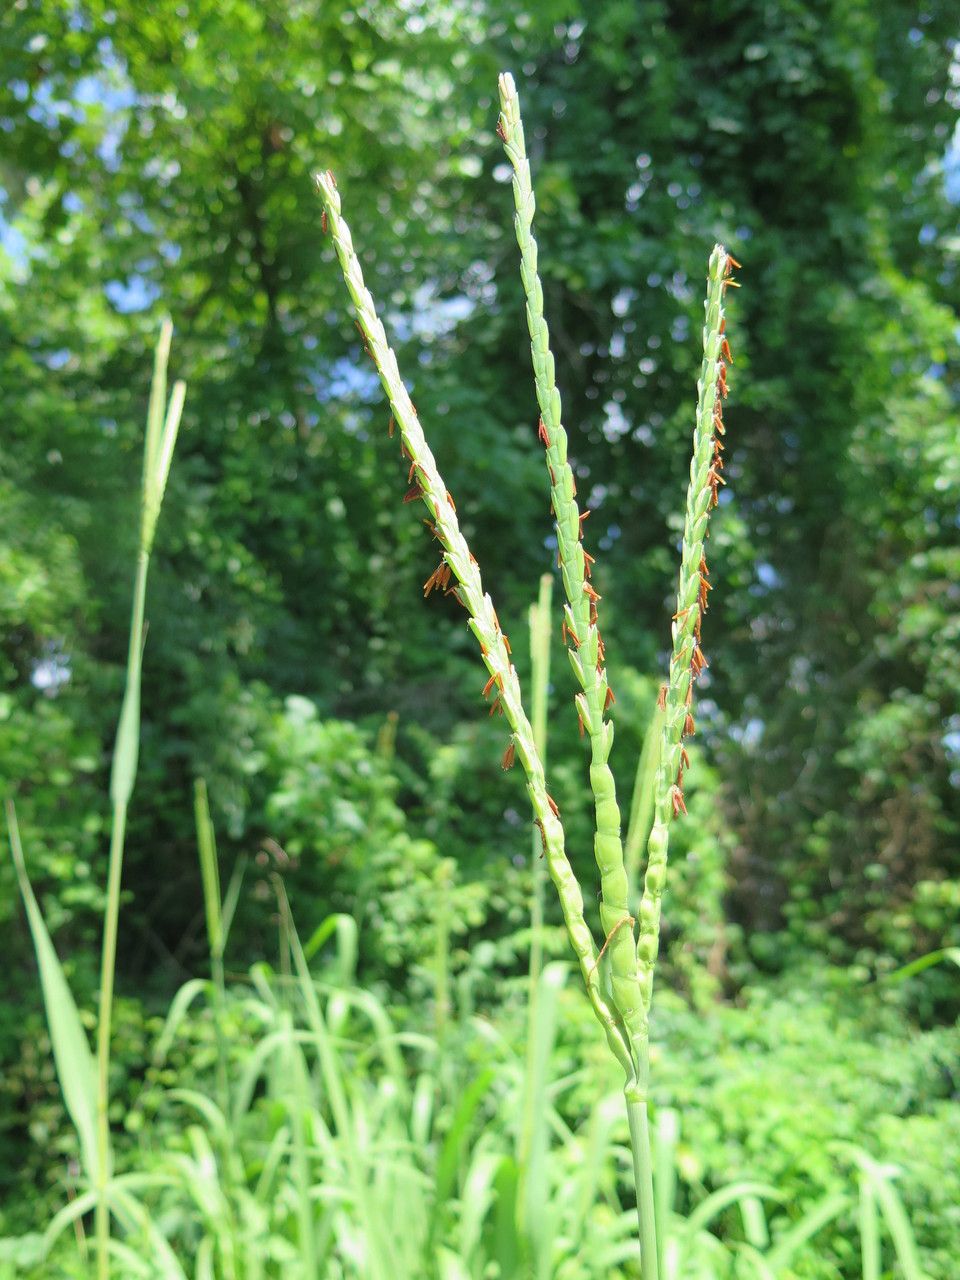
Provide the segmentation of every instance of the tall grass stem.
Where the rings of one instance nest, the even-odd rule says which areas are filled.
[[[150,556],[184,404],[185,384],[177,381],[167,403],[167,367],[172,336],[172,324],[164,320],[156,347],[145,440],[141,501],[139,543],[132,605],[125,687],[112,763],[110,789],[112,815],[101,961],[97,1035],[97,1195],[95,1213],[95,1231],[98,1280],[110,1280],[110,1214],[107,1191],[110,1176],[109,1087],[110,1049],[122,871],[128,808],[138,765],[146,587]]]

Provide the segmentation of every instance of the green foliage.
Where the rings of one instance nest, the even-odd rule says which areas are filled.
[[[302,1175],[315,1190],[311,1229],[321,1274],[344,1275],[364,1257],[366,1274],[377,1275],[374,1250],[386,1248],[396,1277],[513,1275],[526,1266],[533,1275],[635,1279],[637,1271],[625,1122],[614,1069],[601,1052],[587,1005],[555,964],[543,972],[538,1119],[549,1158],[536,1170],[537,1232],[519,1236],[514,1145],[527,1089],[524,1003],[508,1000],[482,1020],[456,1016],[439,1044],[416,1014],[392,1010],[354,983],[355,935],[345,920],[314,951],[313,977],[263,965],[232,981],[223,1005],[192,986],[175,1001],[152,1064],[129,1112],[120,1164],[142,1175],[129,1188],[182,1257],[211,1257],[217,1274],[277,1276],[303,1265],[305,1224],[297,1213]],[[669,998],[654,1048],[657,1086],[656,1137],[671,1279],[752,1277],[751,1250],[769,1258],[775,1275],[814,1280],[859,1280],[858,1176],[868,1158],[856,1143],[867,1131],[876,1167],[898,1166],[892,1185],[908,1216],[924,1276],[950,1280],[958,1235],[955,1083],[943,1071],[958,1060],[960,1029],[941,1030],[905,1039],[898,995],[853,986],[842,972],[812,969],[803,988],[756,989],[748,1008],[720,1007],[706,1017]],[[66,1229],[46,1270],[18,1269],[17,1276],[87,1275]],[[218,1024],[231,1083],[225,1106],[214,1101]],[[892,1224],[882,1209],[877,1224],[884,1268],[894,1265]],[[123,1280],[140,1273],[118,1253],[116,1271]],[[380,1227],[400,1220],[406,1229],[384,1241]],[[4,1240],[2,1258],[30,1246]],[[397,1014],[409,1023],[406,1035],[398,1035]],[[293,934],[283,944],[299,954]]]
[[[272,720],[261,742],[260,769],[270,783],[263,809],[271,840],[256,861],[262,872],[274,861],[269,850],[279,845],[283,876],[296,911],[306,918],[315,918],[324,905],[351,912],[358,921],[365,974],[397,981],[401,974],[411,977],[432,965],[436,936],[435,884],[443,857],[434,842],[410,835],[405,815],[396,802],[397,785],[388,724],[381,729],[377,741],[352,722],[320,719],[314,703],[292,695]],[[451,885],[448,912],[455,938],[484,923],[489,888],[481,884]],[[269,883],[262,878],[253,892],[270,895]]]

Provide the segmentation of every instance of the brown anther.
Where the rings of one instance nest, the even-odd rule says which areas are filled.
[[[610,706],[614,704],[616,700],[612,689],[608,685],[603,710],[605,712],[609,710]]]
[[[737,288],[741,287],[739,282],[735,281],[731,278],[727,277],[722,283],[722,287],[725,289],[729,284],[729,286]]]
[[[560,810],[554,799],[547,792],[546,794],[547,801],[553,814],[558,818],[560,817]]]
[[[589,618],[589,622],[591,626],[596,625],[598,618],[598,613],[595,604],[591,603]]]
[[[734,363],[729,343],[726,337],[723,337],[721,345],[721,353],[727,362]]]
[[[502,714],[503,710],[499,695],[498,694],[491,705],[489,714],[492,716],[496,713]]]
[[[671,795],[673,810],[673,816],[677,817],[680,813],[687,814],[687,812],[682,791],[678,786],[671,787]]]
[[[595,562],[595,558],[584,550],[583,554],[584,560],[584,569],[586,577],[589,578],[592,576],[591,567]]]
[[[726,269],[729,274],[730,268],[735,268],[740,269],[742,265],[739,261],[737,261],[728,251],[726,255],[727,259],[727,264]]]
[[[562,642],[566,645],[568,635],[577,649],[580,647],[580,641],[573,629],[564,618],[561,628]]]
[[[591,510],[588,509],[580,513],[578,520],[579,526],[578,536],[582,539],[583,531],[583,523],[591,515]]]
[[[708,483],[711,491],[713,506],[717,506],[719,501],[718,494],[719,485],[725,485],[725,482],[713,465],[712,465],[708,472]]]
[[[687,713],[684,723],[683,732],[684,736],[694,735],[695,731],[695,723],[692,714]]]
[[[408,471],[408,484],[412,481],[417,469],[418,465],[416,462],[412,462]]]
[[[689,768],[690,762],[688,754],[685,747],[681,747],[680,759],[681,761],[681,769],[685,769]]]
[[[388,425],[388,437],[393,439],[395,427],[395,421],[393,415],[390,415]]]
[[[551,465],[548,464],[548,469],[550,477],[551,485],[554,486],[556,485],[556,479],[554,471]]]
[[[662,711],[665,710],[668,690],[668,686],[665,684],[661,684],[658,693],[657,703],[658,709]]]
[[[515,760],[515,744],[512,738],[503,754],[501,762],[502,769],[506,771],[512,768]]]
[[[543,823],[539,818],[534,819],[535,824],[539,830],[541,838],[542,846],[541,858],[543,858],[547,850],[547,840]]]
[[[410,454],[407,448],[405,441],[401,438],[401,456],[404,458],[410,458]]]
[[[326,172],[326,176],[329,182],[334,189],[337,189],[337,184],[332,170],[328,169]]]
[[[446,491],[446,499],[451,508],[456,512],[456,507],[452,496],[449,491]]]
[[[404,504],[423,498],[423,492],[418,484],[414,484],[407,492],[404,496],[403,501]]]
[[[510,655],[512,655],[512,650],[506,633],[501,633],[502,639],[507,652]]]
[[[706,578],[701,576],[698,593],[698,605],[701,612],[705,612],[708,607],[708,601],[707,592],[713,588]]]
[[[502,692],[503,686],[502,676],[496,672],[490,676],[483,689],[482,693],[482,697],[486,697],[495,684]]]
[[[598,601],[602,598],[589,583],[585,581],[583,585],[583,592],[587,595],[590,600],[594,602]]]
[[[605,646],[602,638],[598,634],[597,640],[598,666],[604,662],[605,658]]]
[[[498,118],[496,129],[497,137],[504,143],[507,143],[507,136],[502,116]]]
[[[538,438],[548,449],[550,446],[550,440],[549,433],[542,417],[540,417],[538,424]]]
[[[326,235],[328,231],[328,217],[326,208],[324,208],[321,214],[321,229],[323,234]]]

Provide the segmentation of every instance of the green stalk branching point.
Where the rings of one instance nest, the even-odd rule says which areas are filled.
[[[698,402],[684,525],[676,611],[672,626],[672,650],[668,683],[661,688],[659,702],[662,717],[653,824],[647,844],[647,864],[639,913],[638,957],[641,976],[643,1028],[642,1060],[646,1062],[646,1047],[655,962],[658,954],[662,895],[665,887],[670,821],[685,810],[682,778],[688,762],[683,739],[694,732],[693,686],[706,662],[701,647],[701,627],[711,585],[705,555],[705,542],[710,511],[717,505],[723,466],[723,401],[727,393],[726,372],[731,356],[725,332],[724,297],[735,262],[720,244],[715,247],[709,260],[701,373],[698,382]]]
[[[538,249],[532,230],[535,200],[514,78],[507,72],[498,78],[501,109],[497,129],[512,167],[516,234],[521,256],[521,271],[540,419],[537,433],[545,448],[556,527],[561,574],[567,603],[564,608],[563,639],[572,646],[566,650],[581,690],[575,698],[581,728],[589,737],[591,755],[590,778],[595,808],[594,850],[601,881],[600,919],[605,939],[602,952],[609,954],[611,989],[615,1006],[631,1038],[640,1033],[642,1005],[632,918],[628,905],[628,889],[614,779],[608,761],[615,730],[605,717],[614,700],[606,672],[603,642],[599,633],[597,605],[600,597],[589,581],[592,559],[582,545],[583,523],[590,512],[578,509],[574,472],[568,460],[567,435],[561,421],[561,400],[556,381],[538,269]]]
[[[618,1016],[601,994],[598,953],[591,931],[584,918],[582,892],[565,852],[563,830],[556,805],[547,791],[543,766],[521,698],[520,684],[510,657],[510,650],[489,594],[484,591],[480,570],[459,527],[455,506],[434,459],[364,279],[348,227],[341,214],[341,199],[332,173],[328,171],[315,178],[324,206],[323,226],[330,232],[364,340],[392,409],[404,456],[410,461],[406,501],[421,500],[429,513],[428,526],[443,550],[440,564],[424,585],[425,594],[438,587],[452,593],[468,612],[468,625],[478,642],[490,677],[484,691],[493,695],[491,713],[502,711],[512,732],[503,763],[518,757],[526,775],[528,792],[542,839],[548,871],[557,889],[567,931],[578,961],[592,1007],[605,1032],[609,1044],[629,1077],[633,1072],[631,1053]]]

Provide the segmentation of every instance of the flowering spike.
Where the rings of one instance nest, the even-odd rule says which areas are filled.
[[[542,762],[521,699],[516,673],[509,666],[509,644],[494,616],[492,606],[459,525],[452,499],[447,510],[440,497],[448,492],[432,455],[364,278],[349,228],[342,216],[340,196],[330,173],[316,178],[334,247],[370,353],[390,402],[405,455],[419,464],[423,484],[418,483],[408,498],[422,497],[435,524],[447,561],[459,583],[458,597],[469,611],[469,626],[504,676],[504,686],[494,704],[508,720],[525,773],[549,873],[558,891],[564,919],[592,1007],[628,1079],[636,1077],[627,1023],[631,1015],[618,997],[616,1008],[608,1002],[594,968],[598,949],[584,917],[581,893],[564,848],[563,829],[546,791]],[[553,371],[545,323],[535,307],[530,312],[532,327],[535,320],[539,383],[545,393],[540,408],[550,439],[547,461],[557,481],[557,506],[566,539],[573,534],[576,509],[570,510],[566,477],[566,435],[560,423],[559,396],[552,381]],[[501,99],[504,107],[500,132],[519,161],[524,159],[514,83],[506,76],[501,79]],[[591,602],[582,596],[573,606],[578,632],[585,635]],[[611,947],[617,974],[616,953],[623,950],[624,929]],[[601,921],[607,933],[626,910]],[[526,277],[538,290],[535,261]],[[634,959],[631,991],[638,993]],[[532,216],[532,194],[527,206]],[[627,952],[633,952],[628,937]]]
[[[692,706],[694,680],[707,664],[700,643],[702,618],[711,586],[703,547],[708,530],[704,514],[718,503],[718,491],[723,482],[720,437],[725,434],[721,404],[727,393],[727,363],[730,359],[730,344],[725,335],[724,292],[734,262],[719,244],[710,257],[703,337],[703,351],[686,510],[668,686],[661,690],[658,706],[669,709],[661,728],[660,760],[679,762],[674,781],[663,762],[657,775],[653,825],[648,840],[648,860],[639,915],[640,924],[637,947],[643,995],[642,1020],[646,1029],[652,991],[653,968],[659,945],[660,905],[665,883],[670,821],[686,812],[682,783],[689,757],[681,741],[695,730]]]

